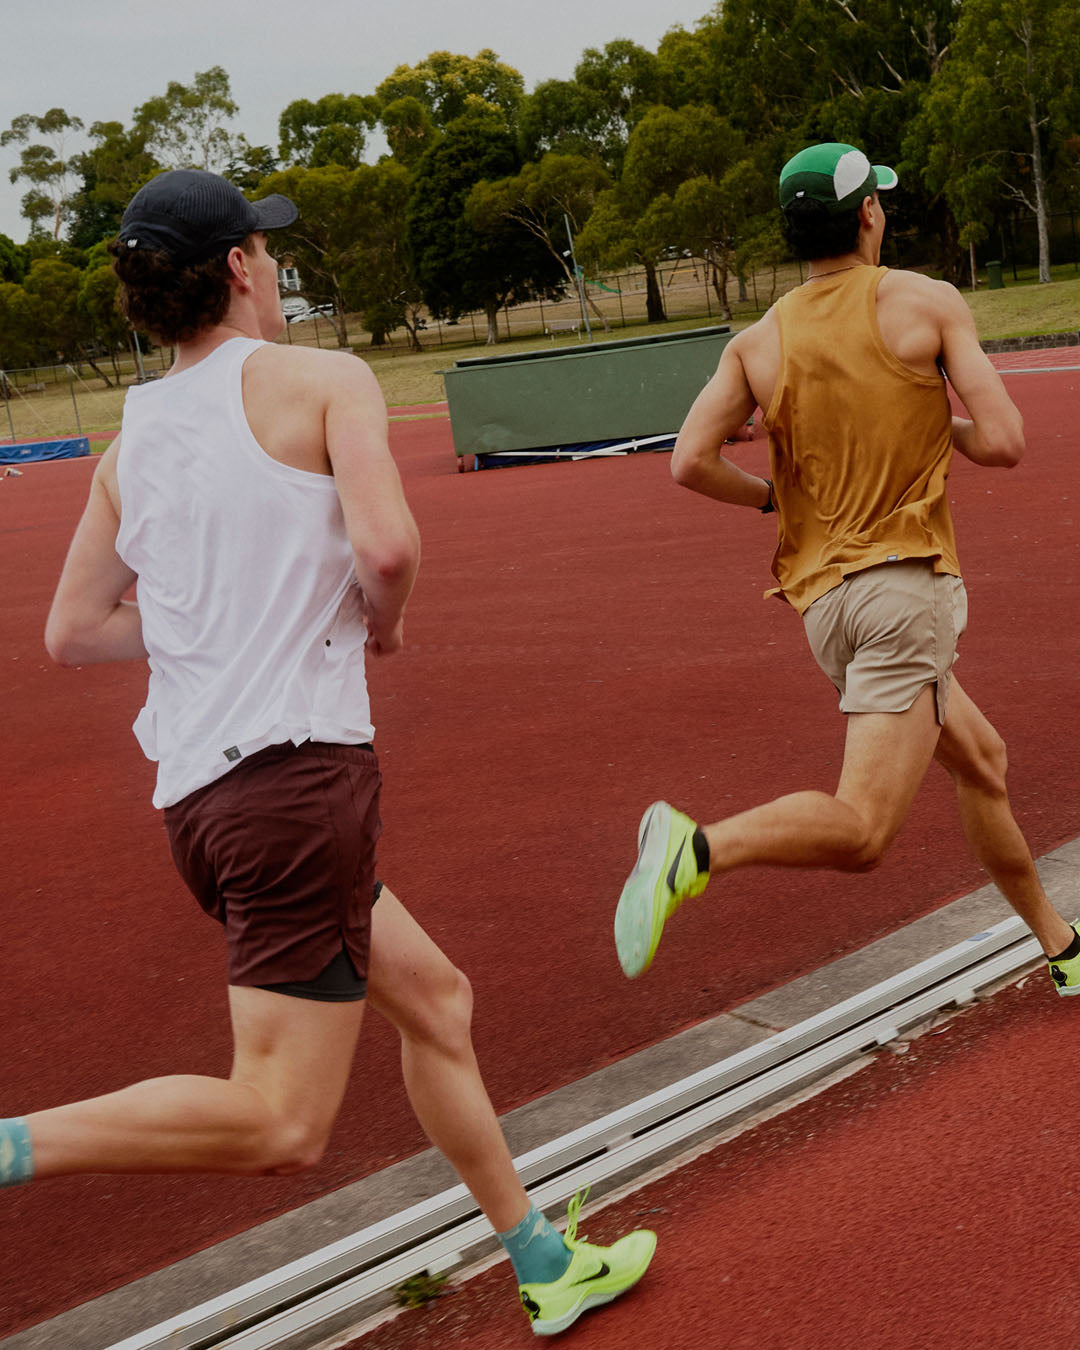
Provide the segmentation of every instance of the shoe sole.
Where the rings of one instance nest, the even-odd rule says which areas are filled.
[[[1080,986],[1070,987],[1055,985],[1058,995],[1062,997],[1068,997],[1080,995]]]
[[[644,813],[638,831],[639,849],[638,858],[623,888],[616,911],[614,923],[615,944],[621,967],[628,978],[637,978],[649,969],[665,923],[660,898],[657,893],[663,883],[663,872],[669,828],[661,828],[661,817],[672,810],[663,803],[654,803]]]
[[[635,1286],[645,1274],[655,1252],[656,1244],[656,1237],[653,1233],[653,1240],[648,1254],[637,1271],[619,1289],[601,1292],[597,1291],[586,1295],[580,1304],[560,1318],[541,1322],[535,1321],[531,1324],[534,1334],[540,1336],[550,1336],[559,1334],[567,1330],[582,1314],[591,1309],[609,1304]]]

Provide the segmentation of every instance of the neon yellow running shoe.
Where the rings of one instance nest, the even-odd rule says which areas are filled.
[[[639,851],[637,861],[624,886],[617,906],[614,923],[615,942],[620,963],[628,978],[636,978],[645,972],[652,962],[666,921],[685,900],[701,894],[709,879],[709,871],[700,871],[693,843],[696,822],[663,802],[655,802],[643,814],[638,833]]]
[[[1080,952],[1070,957],[1048,960],[1048,968],[1060,996],[1073,996],[1080,995]],[[1080,931],[1077,927],[1078,920],[1070,926],[1080,940]]]
[[[520,1300],[536,1335],[549,1336],[564,1332],[588,1309],[610,1303],[638,1282],[650,1264],[657,1242],[656,1234],[648,1230],[638,1230],[624,1236],[609,1247],[598,1246],[576,1236],[578,1215],[588,1193],[588,1189],[572,1198],[568,1207],[568,1221],[564,1239],[572,1254],[570,1265],[560,1278],[552,1282],[519,1285]]]

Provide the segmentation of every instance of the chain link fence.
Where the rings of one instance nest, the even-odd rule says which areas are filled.
[[[115,353],[76,363],[0,370],[0,443],[39,441],[114,432],[119,427],[125,388],[160,376],[168,367],[168,351],[159,349],[147,354],[139,353],[138,365],[133,354]]]

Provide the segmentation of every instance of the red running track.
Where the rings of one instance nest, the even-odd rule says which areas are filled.
[[[1077,1336],[1075,1122],[1078,1097],[1072,1077],[1080,1008],[1056,997],[1042,971],[912,1043],[903,1055],[883,1050],[867,1069],[583,1221],[582,1231],[601,1243],[635,1227],[653,1227],[660,1237],[656,1256],[643,1281],[614,1305],[585,1315],[570,1334],[574,1350],[618,1350],[633,1343],[655,1350],[988,1350],[1066,1350]],[[505,1260],[441,1299],[353,1341],[347,1350],[409,1350],[422,1346],[504,1350],[538,1344],[516,1302],[512,1271]]]
[[[814,670],[797,619],[777,601],[762,602],[771,550],[769,518],[722,508],[672,487],[666,454],[457,475],[446,421],[396,422],[392,441],[424,539],[424,562],[407,626],[407,651],[371,671],[379,749],[386,776],[381,872],[474,980],[477,1046],[497,1109],[503,1112],[887,933],[983,881],[964,848],[943,775],[932,774],[889,861],[868,878],[748,872],[684,911],[646,983],[623,980],[609,939],[613,903],[634,855],[636,822],[644,805],[662,795],[701,815],[723,815],[800,786],[834,785],[844,732],[830,687]],[[4,1035],[0,1040],[1,1114],[18,1114],[172,1071],[226,1073],[229,1060],[221,942],[174,877],[160,821],[149,804],[152,776],[129,731],[146,682],[137,664],[65,672],[49,665],[40,641],[45,611],[93,466],[76,462],[28,466],[22,478],[0,481],[0,567],[8,585],[0,622],[4,666]],[[1080,373],[1012,377],[1029,428],[1029,459],[1011,474],[957,464],[950,484],[972,609],[960,676],[1010,740],[1015,807],[1039,853],[1077,834],[1076,717],[1080,701],[1076,544],[1080,435],[1074,413]],[[20,1238],[0,1293],[0,1335],[53,1314],[423,1148],[403,1095],[392,1036],[372,1017],[328,1159],[315,1173],[287,1180],[77,1178],[0,1195],[0,1218]],[[736,447],[742,463],[764,466],[761,443]]]

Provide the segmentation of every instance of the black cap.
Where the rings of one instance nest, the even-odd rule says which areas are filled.
[[[163,171],[138,191],[124,212],[118,239],[130,248],[145,248],[163,251],[177,262],[188,262],[209,257],[237,244],[253,232],[286,227],[296,220],[299,212],[293,201],[278,193],[252,203],[235,185],[218,175],[200,169]]]

